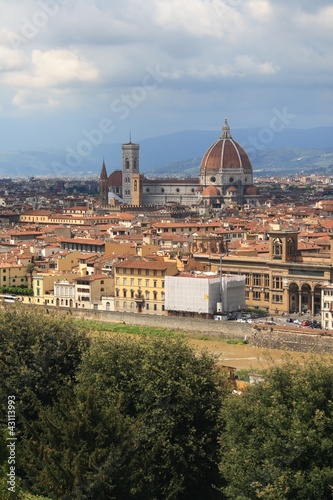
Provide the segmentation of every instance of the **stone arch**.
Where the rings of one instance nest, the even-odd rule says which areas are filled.
[[[306,283],[303,283],[301,287],[301,291],[300,295],[301,299],[301,312],[305,312],[313,310],[312,309],[312,290],[310,285]]]
[[[299,287],[297,283],[291,283],[289,286],[289,312],[294,313],[299,311]]]
[[[290,237],[289,237],[287,241],[287,255],[292,256],[294,256],[296,253],[297,248],[296,247],[296,242],[294,238]]]
[[[275,238],[273,242],[272,251],[273,249],[273,258],[278,259],[282,259],[282,253],[283,251],[282,246],[282,242],[280,238]]]

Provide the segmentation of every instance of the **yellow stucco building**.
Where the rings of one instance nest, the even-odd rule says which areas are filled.
[[[144,312],[148,314],[164,314],[165,306],[165,276],[175,276],[178,272],[176,262],[165,262],[162,260],[154,260],[136,259],[127,259],[122,262],[115,265],[115,310],[121,312],[139,313]]]

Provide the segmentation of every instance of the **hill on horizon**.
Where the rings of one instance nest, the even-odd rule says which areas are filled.
[[[333,151],[333,127],[319,127],[310,129],[285,129],[275,133],[269,128],[252,128],[231,130],[232,137],[246,150],[250,157],[254,171],[260,171],[264,170],[281,172],[306,168],[319,168],[328,169],[333,167],[332,155]],[[100,174],[102,162],[104,157],[108,173],[121,168],[121,143],[104,143],[93,147],[89,156],[70,156],[66,150],[45,151],[41,150],[23,151],[13,151],[0,155],[0,176],[9,177],[42,176],[56,177],[77,176],[91,176]],[[140,173],[155,175],[171,174],[198,175],[198,167],[205,152],[220,137],[221,131],[193,130],[176,132],[137,141],[140,145]]]

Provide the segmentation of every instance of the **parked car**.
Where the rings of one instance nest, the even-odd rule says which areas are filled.
[[[310,321],[308,320],[303,320],[301,323],[302,326],[310,326]]]

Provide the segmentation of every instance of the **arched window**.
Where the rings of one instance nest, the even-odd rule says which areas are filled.
[[[134,183],[134,191],[137,191],[137,180],[135,180]]]
[[[125,168],[128,169],[129,169],[129,159],[126,159],[125,162]]]
[[[276,258],[281,259],[282,257],[282,243],[280,239],[278,238],[276,238],[273,242],[273,257]]]
[[[295,255],[296,251],[296,244],[294,239],[293,238],[289,238],[287,242],[287,254],[290,255]]]

